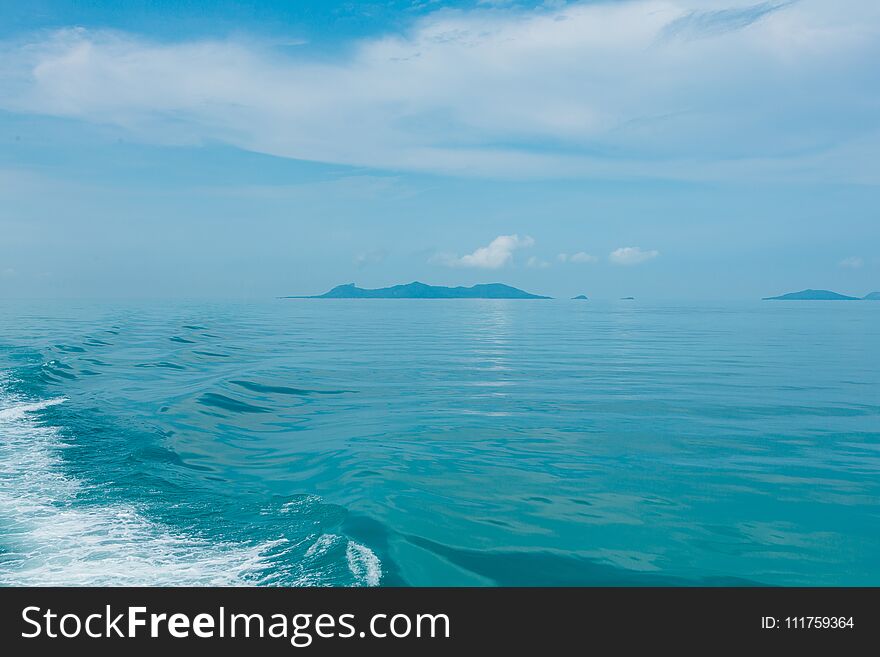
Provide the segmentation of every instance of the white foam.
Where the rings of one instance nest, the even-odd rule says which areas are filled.
[[[57,405],[66,401],[66,398],[60,397],[33,403],[23,403],[15,404],[9,407],[0,410],[0,421],[5,420],[21,419],[26,413],[39,411],[49,407]]]
[[[64,473],[59,450],[64,446],[57,428],[41,424],[34,413],[64,401],[63,397],[30,403],[5,395],[0,379],[0,519],[2,547],[0,554],[0,585],[83,585],[87,586],[184,585],[323,584],[319,575],[304,567],[291,574],[288,569],[282,582],[273,571],[271,561],[293,548],[284,540],[268,541],[258,545],[219,543],[181,533],[147,518],[136,507],[124,503],[90,504],[82,499],[86,484]],[[379,584],[378,558],[361,545],[347,559],[356,583]],[[309,549],[314,555],[324,551],[340,537],[324,534]],[[373,557],[362,556],[363,549]]]
[[[331,534],[323,534],[308,548],[305,554],[306,557],[311,557],[320,556],[327,553],[340,539],[339,536]]]
[[[382,574],[381,563],[377,556],[367,547],[359,543],[352,541],[348,541],[346,553],[349,569],[357,579],[361,585],[372,586],[378,586],[380,582]]]
[[[356,586],[378,586],[381,580],[382,572],[380,560],[370,549],[363,545],[335,534],[321,534],[304,553],[304,559],[308,562],[317,564],[322,558],[332,558],[337,555],[341,556],[344,546],[344,552],[348,570],[353,579],[352,584]]]
[[[319,502],[320,498],[315,495],[308,495],[296,500],[288,502],[282,505],[278,512],[286,514],[292,511],[297,511],[302,507],[309,504]]]

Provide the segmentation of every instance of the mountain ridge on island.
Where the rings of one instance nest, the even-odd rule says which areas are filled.
[[[789,293],[778,296],[768,297],[763,298],[763,300],[860,300],[860,298],[851,296],[844,295],[828,290],[821,290],[808,289],[797,292]]]
[[[550,299],[551,297],[533,294],[501,283],[480,284],[469,287],[432,286],[416,281],[411,283],[375,289],[358,288],[354,283],[337,286],[324,294],[309,296],[290,296],[281,298],[342,299],[453,299],[462,298],[485,299]]]

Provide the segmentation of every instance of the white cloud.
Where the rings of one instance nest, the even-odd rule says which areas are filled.
[[[381,263],[387,257],[387,252],[381,249],[368,251],[359,253],[354,256],[353,261],[356,267],[363,268],[367,266]]]
[[[864,266],[864,261],[862,257],[856,256],[852,256],[845,258],[839,262],[839,266],[846,268],[858,269]]]
[[[531,256],[526,263],[528,267],[542,269],[550,267],[550,263],[539,258],[535,256]]]
[[[469,267],[491,269],[498,269],[510,263],[513,258],[513,252],[518,249],[530,247],[534,244],[534,240],[529,236],[521,237],[515,233],[511,235],[502,235],[495,238],[489,245],[476,249],[473,253],[458,257],[443,254],[433,257],[432,261],[454,267]]]
[[[558,255],[558,259],[562,262],[568,262],[581,264],[586,263],[592,264],[598,262],[598,257],[584,252],[578,252],[570,255],[563,253]]]
[[[609,255],[609,259],[613,264],[622,265],[634,265],[642,263],[658,257],[661,254],[656,250],[644,250],[637,246],[633,247],[622,247],[612,251]]]
[[[592,264],[600,261],[596,256],[585,253],[582,251],[578,251],[577,253],[573,253],[568,259],[569,262],[584,263]]]
[[[818,0],[755,4],[757,0],[635,0],[628,2],[584,2],[532,12],[513,7],[437,11],[415,22],[407,31],[346,44],[337,60],[310,56],[309,46],[283,50],[270,40],[151,41],[125,33],[69,29],[0,44],[0,108],[64,117],[113,126],[144,142],[193,144],[215,141],[283,157],[393,169],[510,177],[655,176],[688,179],[745,177],[880,180],[875,146],[880,138],[880,120],[875,110],[880,98],[873,62],[880,60],[880,4],[871,0]]]

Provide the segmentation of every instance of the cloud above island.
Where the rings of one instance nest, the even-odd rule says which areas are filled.
[[[351,41],[327,56],[304,47],[278,48],[277,40],[257,38],[153,40],[128,32],[71,28],[22,36],[0,43],[0,106],[7,111],[61,117],[114,128],[130,139],[159,144],[220,143],[280,157],[385,169],[490,177],[658,177],[680,179],[805,179],[880,182],[880,167],[874,154],[880,142],[880,74],[873,62],[880,60],[880,3],[864,0],[768,2],[749,0],[634,0],[630,2],[582,2],[533,10],[494,4],[467,10],[441,9],[415,20],[405,29]]]
[[[531,256],[526,263],[528,267],[536,269],[545,269],[550,267],[551,263],[535,256]]]
[[[844,268],[857,269],[864,267],[864,261],[862,257],[856,256],[851,256],[846,258],[845,258],[839,262],[839,266]]]
[[[583,252],[579,252],[572,254],[562,253],[558,254],[557,259],[560,263],[589,264],[594,264],[599,261],[599,257]]]
[[[387,256],[387,252],[383,249],[375,249],[373,250],[356,253],[353,259],[354,265],[359,269],[372,265],[381,264]]]
[[[498,236],[486,246],[478,248],[472,253],[459,257],[447,254],[439,254],[433,257],[430,261],[452,267],[466,267],[488,269],[498,269],[513,262],[513,251],[534,246],[534,239],[528,236],[521,237],[517,234]]]
[[[609,255],[609,261],[613,264],[627,266],[637,265],[653,259],[660,255],[659,251],[655,250],[643,250],[641,247],[635,246],[629,247],[622,247],[612,251]]]

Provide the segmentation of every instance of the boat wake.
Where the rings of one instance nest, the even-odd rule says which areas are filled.
[[[322,556],[332,547],[345,551],[350,585],[378,586],[381,576],[381,563],[369,548],[344,538],[326,534],[293,542],[283,538],[254,544],[214,541],[177,530],[150,519],[133,504],[89,501],[89,485],[65,473],[61,453],[66,448],[58,428],[42,421],[39,413],[66,400],[59,397],[36,402],[19,399],[7,392],[0,380],[0,568],[0,585],[27,586],[55,585],[62,586],[155,586],[324,585]],[[303,542],[314,541],[294,566],[278,567],[278,563],[302,550]]]

